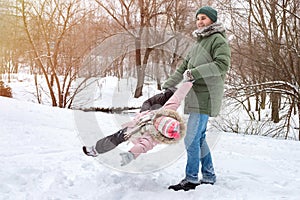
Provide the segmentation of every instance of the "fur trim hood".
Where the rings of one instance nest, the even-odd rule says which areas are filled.
[[[185,136],[185,124],[182,118],[176,111],[168,109],[159,109],[155,114],[152,120],[151,126],[150,129],[150,135],[157,141],[161,143],[167,144],[171,144],[176,143]],[[156,129],[153,124],[155,123],[155,120],[161,116],[165,116],[170,117],[176,120],[180,123],[180,139],[169,138],[165,136]]]
[[[134,140],[146,133],[150,135],[153,139],[159,143],[167,144],[171,144],[176,143],[183,138],[184,138],[185,134],[185,124],[183,119],[176,111],[169,109],[158,109],[160,110],[155,110],[150,112],[146,115],[139,119],[139,121],[134,128],[126,132],[126,137],[131,138],[130,140]],[[163,133],[159,132],[154,126],[155,120],[162,116],[170,117],[176,120],[180,123],[180,138],[178,139],[166,137]]]
[[[221,23],[215,22],[217,23],[214,23],[200,30],[198,29],[196,30],[191,34],[195,37],[206,37],[211,35],[215,33],[221,33],[223,35],[225,33],[225,29]]]

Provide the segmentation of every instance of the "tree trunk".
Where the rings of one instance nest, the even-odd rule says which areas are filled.
[[[34,79],[36,90],[37,99],[39,104],[41,104],[41,100],[40,96],[38,83],[37,78],[37,73],[34,74]]]
[[[140,98],[138,97],[142,96],[142,92],[144,80],[144,72],[141,60],[141,42],[140,38],[136,38],[135,43],[135,49],[136,47],[135,54],[136,69],[137,75],[137,83],[134,96],[136,98]]]
[[[300,142],[300,104],[299,99],[297,104],[298,110],[298,139]]]
[[[274,123],[278,123],[280,120],[279,116],[280,102],[280,94],[271,94],[271,99],[272,109],[271,107],[272,111],[271,118]]]
[[[260,108],[264,110],[266,105],[266,92],[262,92],[261,95],[261,99]]]
[[[154,57],[154,68],[153,72],[154,70],[155,77],[157,84],[157,89],[160,90],[161,90],[161,79],[159,63],[159,50],[155,50]]]

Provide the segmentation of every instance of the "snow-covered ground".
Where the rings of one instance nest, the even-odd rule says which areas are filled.
[[[94,114],[78,111],[56,108],[24,101],[20,98],[14,99],[0,97],[0,161],[0,199],[22,200],[43,199],[97,199],[101,200],[166,199],[186,199],[190,200],[197,199],[226,199],[230,200],[237,199],[299,199],[300,179],[300,146],[298,141],[281,140],[266,137],[239,135],[231,133],[217,132],[212,129],[208,131],[208,141],[211,149],[217,176],[217,181],[215,185],[200,185],[195,189],[187,192],[181,191],[177,192],[166,189],[169,185],[179,182],[184,176],[186,158],[182,145],[178,144],[178,149],[182,148],[183,154],[177,153],[178,158],[166,165],[152,166],[151,170],[137,171],[132,171],[144,162],[157,162],[155,155],[166,147],[159,147],[147,155],[143,155],[125,167],[119,167],[120,159],[119,152],[130,148],[130,143],[123,144],[118,148],[110,152],[110,158],[94,158],[85,156],[81,149],[88,139],[90,140],[112,132],[118,130],[118,126],[122,120],[126,120],[131,116],[101,113]],[[98,126],[96,130],[88,124],[90,115],[95,120]],[[106,87],[101,88],[104,96]],[[162,155],[161,160],[169,158]],[[111,163],[104,159],[111,159]]]

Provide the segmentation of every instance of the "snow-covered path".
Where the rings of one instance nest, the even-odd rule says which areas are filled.
[[[206,199],[264,199],[299,199],[300,179],[300,146],[299,142],[273,139],[264,137],[239,135],[224,133],[218,133],[218,138],[211,144],[213,157],[218,180],[214,186],[204,185],[197,187],[195,191],[183,192],[176,192],[167,190],[168,185],[179,182],[184,176],[185,159],[184,155],[173,164],[163,169],[150,173],[138,174],[122,172],[102,165],[97,159],[84,156],[81,151],[82,143],[77,132],[72,111],[29,103],[6,98],[0,97],[0,160],[0,199],[11,200],[26,199],[30,200],[59,199],[63,200],[70,199],[128,200],[139,199],[148,200],[161,199],[187,199],[191,200]],[[98,114],[100,118],[110,118],[110,114]],[[111,131],[112,127],[104,124],[102,128]],[[119,159],[117,154],[113,159]]]

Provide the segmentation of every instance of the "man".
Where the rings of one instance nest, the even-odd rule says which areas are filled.
[[[196,22],[197,30],[193,33],[197,40],[189,52],[182,64],[168,80],[163,84],[163,88],[169,88],[177,85],[183,78],[187,79],[194,80],[193,86],[191,90],[187,95],[185,102],[185,107],[184,111],[189,114],[187,125],[187,130],[185,138],[185,143],[187,154],[187,160],[185,173],[185,177],[179,184],[172,185],[168,188],[176,191],[181,190],[187,191],[191,189],[195,189],[199,184],[215,184],[216,178],[212,161],[210,150],[206,142],[206,130],[209,117],[213,117],[219,114],[224,91],[224,83],[226,74],[229,69],[231,56],[230,49],[226,36],[225,31],[221,23],[217,23],[217,11],[210,6],[205,6],[196,11]],[[197,179],[201,162],[201,167],[202,179]]]

